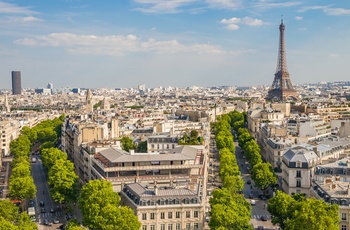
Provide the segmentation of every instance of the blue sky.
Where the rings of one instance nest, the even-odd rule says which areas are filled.
[[[182,87],[187,86],[209,86],[232,85],[236,86],[271,85],[273,80],[277,62],[279,35],[278,27],[282,16],[286,28],[285,32],[288,68],[293,83],[298,84],[325,81],[349,81],[350,42],[350,0],[326,0],[291,1],[255,0],[114,0],[9,0],[0,2],[0,88],[11,88],[11,70],[20,70],[22,74],[22,87],[45,87],[49,81],[56,87],[81,87],[98,88],[135,87],[140,84],[145,84],[147,88],[162,86]]]

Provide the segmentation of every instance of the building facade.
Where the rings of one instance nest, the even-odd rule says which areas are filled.
[[[12,71],[12,89],[13,95],[20,95],[21,93],[21,72],[19,71]]]

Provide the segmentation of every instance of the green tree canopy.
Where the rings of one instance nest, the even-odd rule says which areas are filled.
[[[264,190],[268,188],[270,185],[275,184],[277,179],[276,176],[273,171],[272,167],[270,163],[259,163],[255,165],[254,165],[251,171],[251,176],[254,181],[256,186]]]
[[[135,149],[135,147],[131,138],[125,136],[123,137],[122,137],[121,141],[122,149],[128,152],[129,152],[130,149]]]
[[[11,178],[18,177],[23,177],[30,176],[30,166],[28,162],[29,161],[24,161],[16,163],[15,167],[12,169]]]
[[[30,176],[26,176],[24,177],[15,177],[11,178],[9,185],[9,196],[12,198],[20,200],[29,199],[30,199],[34,197],[36,193],[36,187],[34,183],[33,178]]]
[[[48,148],[42,149],[41,154],[41,158],[45,166],[50,169],[58,160],[67,160],[67,156],[64,152],[57,148],[55,148],[51,147],[53,148]]]
[[[267,209],[273,217],[272,219],[272,223],[277,224],[283,229],[292,230],[304,229],[317,230],[335,230],[339,229],[339,222],[338,205],[331,205],[326,203],[322,200],[317,200],[313,198],[303,198],[299,196],[294,196],[292,197],[278,190],[276,196],[270,199],[268,205]]]
[[[36,224],[32,222],[27,214],[28,213],[22,212],[24,213],[19,214],[18,209],[18,207],[10,201],[8,200],[0,200],[0,230],[31,230],[36,230],[37,228]]]
[[[53,128],[49,127],[47,128],[39,129],[37,135],[38,136],[37,140],[42,143],[44,143],[48,141],[51,142],[56,140],[58,136],[57,135],[56,131]]]
[[[55,164],[50,168],[49,173],[49,178],[48,183],[50,186],[50,192],[52,197],[55,201],[60,203],[65,200],[65,201],[69,201],[70,200],[70,196],[75,188],[76,183],[78,178],[74,171],[74,164],[69,161],[62,159],[60,159],[55,162]]]
[[[147,153],[147,141],[143,141],[139,143],[136,148],[136,152],[141,153]]]

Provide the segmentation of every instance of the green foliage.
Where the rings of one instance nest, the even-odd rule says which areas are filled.
[[[10,149],[12,156],[13,154],[15,158],[18,157],[22,156],[29,157],[31,145],[31,143],[28,137],[24,135],[21,135],[16,139],[10,142]]]
[[[51,127],[47,127],[49,128],[40,129],[37,134],[38,138],[37,139],[40,143],[51,142],[56,140],[58,136],[57,137],[57,132]]]
[[[182,137],[180,139],[178,144],[183,145],[201,145],[203,142],[203,138],[198,136],[198,132],[195,130],[191,130],[189,137],[187,133],[184,133]]]
[[[135,147],[131,138],[125,136],[123,137],[122,137],[121,141],[122,149],[128,152],[129,152],[130,149],[135,149]]]
[[[16,163],[15,167],[12,169],[11,178],[18,177],[23,177],[30,176],[30,166],[28,162],[29,161],[24,161]]]
[[[9,189],[9,196],[14,199],[22,200],[26,199],[30,199],[34,197],[36,193],[36,187],[34,183],[33,178],[30,176],[26,176],[24,177],[12,177],[10,178]]]
[[[119,195],[113,191],[111,183],[104,180],[92,180],[83,186],[79,199],[79,208],[81,209],[83,216],[83,224],[92,229],[125,229],[136,230],[140,229],[141,224],[138,221],[137,217],[133,215],[133,211],[127,207],[119,207],[120,199]]]
[[[136,152],[139,153],[147,153],[147,141],[143,141],[139,143],[136,148]]]
[[[216,146],[219,150],[224,148],[228,148],[232,153],[235,153],[235,148],[233,140],[233,137],[229,130],[224,130],[226,131],[219,131],[216,136]]]
[[[32,129],[26,126],[24,126],[21,131],[21,134],[27,136],[31,143],[33,143],[37,138],[37,133],[35,129]]]
[[[49,179],[48,183],[50,186],[50,192],[52,197],[55,201],[60,203],[63,201],[69,201],[74,189],[75,189],[74,185],[75,185],[79,177],[75,174],[74,170],[74,166],[71,162],[64,159],[58,159],[54,164],[49,170]]]
[[[66,230],[83,230],[86,228],[80,227],[80,225],[77,220],[73,219],[71,219],[67,225],[65,229]]]
[[[278,190],[276,196],[270,199],[268,205],[267,209],[273,217],[272,219],[272,223],[277,224],[283,229],[291,230],[304,229],[306,228],[312,230],[334,230],[339,229],[339,222],[338,205],[331,205],[326,203],[322,200],[317,200],[313,198],[304,198],[300,196],[296,196],[292,197]]]
[[[53,148],[48,148],[42,149],[41,154],[41,158],[44,165],[49,169],[59,160],[67,160],[67,155],[59,149],[57,148],[55,148],[51,147]],[[53,142],[49,142],[47,143],[51,143]]]
[[[232,195],[229,190],[225,189],[217,189],[213,191],[213,196],[210,200],[211,210],[211,218],[209,223],[210,229],[216,230],[221,229],[243,230],[247,230],[252,229],[249,223],[250,219],[250,215],[251,207],[249,203],[245,200],[243,196],[238,194]]]
[[[275,173],[274,175],[273,169],[270,163],[259,163],[255,165],[254,165],[251,171],[251,176],[254,181],[256,186],[264,190],[268,188],[270,185],[275,184],[277,179]]]
[[[19,214],[18,209],[18,207],[10,201],[8,200],[0,200],[0,230],[34,230],[38,229],[35,223],[32,222],[27,214],[28,213],[22,212],[24,213]]]
[[[100,101],[93,105],[93,108],[94,110],[100,107],[102,103],[102,100],[100,100]]]

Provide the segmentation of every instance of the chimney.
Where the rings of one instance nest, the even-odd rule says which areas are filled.
[[[134,149],[130,149],[129,151],[130,155],[134,155],[135,154],[135,150]]]

